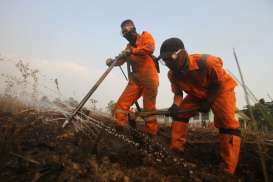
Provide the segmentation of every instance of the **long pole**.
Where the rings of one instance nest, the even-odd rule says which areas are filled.
[[[255,124],[257,128],[257,122],[254,116],[252,108],[251,108],[248,94],[244,79],[239,63],[236,53],[234,48],[233,47],[233,52],[236,62],[239,72],[243,88],[245,96],[245,97],[249,111],[250,111],[250,115],[253,122],[255,123]],[[261,163],[263,171],[263,174],[265,182],[267,182],[269,181],[267,171],[264,157],[262,149],[262,145],[261,144],[262,142],[260,136],[258,136],[257,139],[257,144],[259,152]]]
[[[135,118],[138,117],[146,117],[156,115],[162,115],[169,116],[170,114],[171,113],[167,110],[157,110],[153,111],[148,111],[140,112],[130,113],[133,119],[135,116]],[[193,108],[195,109],[181,110],[176,113],[178,114],[189,113],[193,112],[197,112],[198,110],[198,108]]]
[[[75,116],[88,100],[91,96],[96,90],[98,87],[110,72],[112,70],[116,63],[118,59],[116,58],[114,61],[107,69],[95,84],[90,90],[87,94],[81,101],[79,105],[77,106],[69,117],[63,124],[62,126],[63,128],[66,127],[69,122],[71,122],[71,121]]]

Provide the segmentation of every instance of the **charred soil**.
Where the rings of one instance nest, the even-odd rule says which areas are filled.
[[[0,181],[108,181],[177,181],[263,181],[263,175],[254,134],[244,133],[241,149],[240,161],[235,176],[229,176],[221,173],[218,169],[219,160],[218,155],[218,145],[217,130],[204,128],[191,128],[189,133],[187,146],[184,155],[179,157],[184,159],[183,165],[176,165],[172,157],[164,156],[164,160],[157,160],[149,151],[129,144],[121,140],[106,132],[102,128],[90,127],[76,132],[72,126],[64,129],[61,126],[64,121],[61,114],[52,112],[40,112],[33,110],[27,110],[23,112],[0,112]],[[272,143],[273,135],[264,135],[264,150],[269,178],[273,180],[272,172],[273,170],[273,145]],[[166,127],[161,127],[159,136],[156,140],[160,142],[163,146],[168,147],[170,132],[170,128]],[[100,121],[112,128],[111,119],[104,117],[94,116]]]

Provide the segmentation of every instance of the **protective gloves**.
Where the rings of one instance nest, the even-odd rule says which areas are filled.
[[[124,49],[121,54],[125,57],[130,56],[132,53],[132,51],[130,47],[128,47]]]
[[[180,110],[178,106],[176,104],[172,104],[172,106],[168,109],[169,115],[169,116],[173,117],[176,116],[176,115],[179,111]]]
[[[115,61],[115,59],[118,59],[124,58],[130,56],[132,53],[132,51],[130,47],[128,47],[126,48],[114,59],[111,58],[108,58],[106,61],[106,65],[109,66]]]

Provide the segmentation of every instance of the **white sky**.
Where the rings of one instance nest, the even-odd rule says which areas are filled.
[[[224,59],[224,67],[239,77],[232,51],[235,47],[245,77],[246,83],[258,98],[264,97],[268,101],[267,93],[273,96],[273,20],[273,0],[233,0],[225,1],[219,0],[165,1],[161,0],[153,1],[146,1],[142,0],[134,1],[91,1],[37,0],[0,0],[0,55],[16,60],[21,59],[30,63],[32,67],[40,70],[48,78],[42,78],[46,80],[58,78],[62,93],[68,97],[73,96],[80,99],[84,96],[106,69],[105,62],[106,58],[115,56],[122,50],[126,42],[120,35],[120,22],[128,18],[134,20],[139,32],[144,30],[152,33],[157,43],[155,54],[157,56],[162,41],[172,36],[177,36],[183,40],[188,51],[194,53],[198,52],[216,55]],[[115,68],[98,89],[92,97],[99,101],[98,106],[103,107],[111,100],[117,100],[122,91],[127,84],[119,69]],[[166,76],[167,68],[161,67],[159,95],[156,104],[159,108],[171,106],[172,96]],[[238,106],[242,107],[245,103],[241,88],[236,89],[238,97]],[[5,63],[0,62],[0,73],[11,72]]]

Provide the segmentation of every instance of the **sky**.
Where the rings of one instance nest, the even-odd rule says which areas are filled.
[[[156,49],[153,55],[158,55],[161,43],[166,39],[172,37],[178,37],[182,39],[189,53],[204,53],[218,56],[223,59],[225,68],[239,78],[239,74],[233,54],[232,49],[235,48],[247,85],[257,97],[269,100],[268,95],[273,96],[273,0],[231,0],[227,1],[219,0],[193,0],[189,1],[179,0],[149,0],[128,1],[80,0],[75,1],[61,0],[0,0],[0,56],[16,60],[21,59],[29,63],[33,68],[37,68],[47,78],[41,78],[41,85],[58,77],[61,91],[66,97],[72,96],[79,100],[87,93],[107,68],[104,61],[110,57],[115,57],[125,46],[128,42],[120,35],[120,23],[127,18],[134,20],[138,32],[147,31],[151,33],[156,41]],[[114,69],[91,97],[98,100],[97,107],[105,107],[110,100],[117,100],[126,85],[126,81],[118,68]],[[168,108],[172,103],[172,95],[167,77],[167,68],[161,65],[159,93],[157,99],[157,108]],[[238,107],[246,105],[242,88],[238,86],[236,90]],[[12,72],[6,64],[0,62],[0,73]]]

